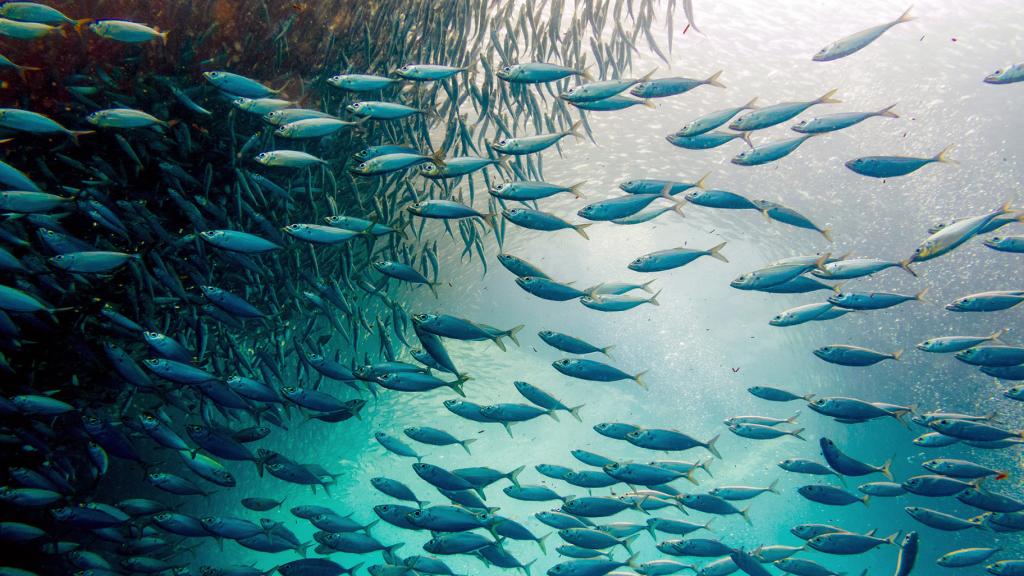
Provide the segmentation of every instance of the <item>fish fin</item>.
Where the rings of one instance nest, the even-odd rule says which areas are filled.
[[[714,258],[723,262],[728,263],[730,262],[725,256],[720,253],[721,249],[728,243],[723,242],[709,249],[709,255]]]
[[[739,137],[745,141],[749,148],[753,149],[754,147],[750,138],[751,132],[748,131],[740,133]]]
[[[834,95],[837,91],[837,89],[832,89],[817,99],[816,103],[820,104],[833,103],[840,103],[843,101],[833,98]]]
[[[590,71],[592,64],[588,64],[578,73],[582,78],[588,82],[594,81],[594,77]]]
[[[930,302],[924,298],[930,288],[927,287],[919,291],[916,295],[915,293],[914,299],[921,302]]]
[[[870,499],[870,495],[866,495],[862,498],[860,498],[860,501],[866,506],[870,505],[869,504]]]
[[[951,144],[938,153],[933,159],[934,162],[953,164],[958,164],[958,162],[952,159],[948,156],[955,146],[956,145]]]
[[[758,97],[753,97],[749,102],[744,105],[743,105],[742,109],[747,109],[751,110],[753,109],[757,109],[758,107],[757,103]]]
[[[627,537],[622,540],[622,544],[628,553],[632,555],[633,553],[632,547],[632,543],[639,537],[639,533],[635,533]]]
[[[647,282],[646,282],[641,285],[641,289],[648,293],[652,293],[652,289],[651,291],[650,286],[653,282],[657,281],[653,279]],[[614,347],[614,345],[606,348],[607,349],[615,348]]]
[[[639,79],[637,83],[641,83],[650,81],[650,80],[657,71],[659,69],[656,67],[646,74]]]
[[[468,446],[470,444],[476,442],[476,439],[467,439],[465,440],[459,442],[459,443],[467,453],[467,454],[472,455],[472,453]]]
[[[902,356],[903,352],[902,350],[898,350],[892,353],[892,357],[893,359],[899,361]]]
[[[1010,474],[1006,471],[998,471],[995,477],[995,480],[1004,480],[1008,478]]]
[[[896,540],[900,537],[901,533],[900,531],[895,532],[897,533],[892,534],[886,538],[884,539],[887,543],[895,545],[896,544]]]
[[[804,431],[804,428],[799,428],[791,432],[789,432],[789,434],[801,440],[806,441],[806,438],[805,438],[799,434]]]
[[[779,480],[777,477],[768,487],[768,491],[771,492],[775,494],[780,494],[780,492],[777,487]]]
[[[1008,330],[1006,329],[1001,329],[994,332],[988,336],[987,340],[992,341],[996,341],[1000,340],[1001,336]]]
[[[899,266],[913,276],[916,277],[918,276],[914,270],[910,268],[910,259],[906,259],[899,262]]]
[[[680,201],[677,201],[671,209],[671,210],[676,213],[685,219],[685,215],[682,209],[682,207],[686,202],[685,198]]]
[[[379,518],[375,520],[362,527],[361,529],[365,534],[370,535],[370,529],[372,528],[380,522]]]
[[[630,378],[635,381],[640,387],[646,390],[648,386],[642,381],[642,376],[648,372],[648,370],[643,370]]]
[[[718,81],[718,77],[719,78],[723,71],[719,70],[707,78],[704,82],[705,84],[721,88],[727,88],[724,84]]]
[[[752,526],[752,524],[751,520],[749,516],[749,511],[750,507],[748,505],[748,507],[741,510],[740,513],[743,518],[747,524]]]
[[[456,380],[445,384],[454,390],[458,394],[465,399],[466,396],[463,388],[463,384],[472,378],[467,375],[460,375]]]
[[[795,424],[797,420],[801,413],[800,411],[797,411],[794,415],[786,419],[786,422],[790,424]]]
[[[556,410],[549,410],[544,413],[553,419],[557,422],[561,422],[560,421],[555,411]]]
[[[808,402],[810,402],[816,395],[812,393],[810,393],[803,396],[802,395],[802,399]]]
[[[508,434],[510,438],[514,438],[511,427],[511,423],[507,422],[501,422],[501,423]]]
[[[657,300],[657,296],[660,294],[661,290],[659,290],[653,294],[648,300],[649,303],[653,305],[658,306],[660,305]]]
[[[695,187],[704,190],[706,189],[706,180],[712,173],[709,171],[699,178],[693,185]]]
[[[613,355],[609,352],[616,347],[614,346],[616,345],[611,345],[600,349],[601,353],[608,357],[610,359],[614,359]],[[650,290],[645,290],[646,291],[650,292],[648,291]]]
[[[891,118],[899,118],[899,115],[891,111],[897,104],[893,104],[882,109],[875,113],[876,116],[888,117]]]
[[[521,324],[512,328],[505,333],[511,341],[512,341],[517,347],[521,345],[516,337],[516,334],[523,329],[525,325]]]
[[[686,480],[695,485],[699,485],[698,481],[693,478],[698,467],[699,466],[693,466],[685,475]]]
[[[309,547],[313,545],[316,541],[309,541],[298,546],[294,551],[299,554],[302,558],[306,558]]]
[[[583,139],[584,135],[579,131],[583,125],[582,120],[578,120],[572,124],[568,132],[568,135],[571,135],[578,140]]]
[[[831,253],[827,252],[820,257],[815,261],[814,266],[816,269],[820,270],[826,274],[826,276],[829,275],[829,271],[823,267],[828,261],[831,256]]]
[[[643,99],[640,101],[642,105],[650,109],[657,109],[657,104],[651,99]]]
[[[653,520],[657,520],[654,518],[652,518],[647,520],[647,530],[650,534],[653,540],[657,541],[658,537],[654,525]]]
[[[640,567],[638,563],[638,559],[639,553],[635,553],[630,556],[625,563],[627,565],[631,568],[636,569]]]
[[[716,435],[706,443],[704,447],[710,452],[717,458],[721,459],[722,457],[720,453],[715,446],[715,444],[719,439],[721,435]]]
[[[578,190],[587,183],[587,180],[584,180],[569,186],[568,191],[574,195],[578,199],[584,198],[584,195]]]
[[[907,22],[915,19],[915,17],[910,15],[911,9],[912,11],[913,6],[909,6],[906,10],[894,23],[895,24]]]
[[[824,238],[829,242],[833,242],[832,231],[830,228],[824,228],[819,230],[819,231]]]
[[[698,461],[696,468],[702,468],[708,476],[714,478],[710,470],[710,466],[714,461],[713,457],[703,461]]]
[[[585,224],[573,225],[572,228],[585,239],[589,240],[589,236],[586,234],[585,229],[593,224],[591,223],[583,223]]]
[[[523,570],[524,576],[532,576],[531,572],[531,568],[534,563],[539,559],[536,558],[519,567]]]
[[[893,480],[893,476],[890,469],[891,469],[893,458],[891,457],[885,461],[879,471],[887,478],[891,481]]]
[[[585,404],[581,404],[577,406],[570,408],[569,411],[570,413],[577,421],[582,422],[582,421],[579,415],[579,410],[585,406]]]
[[[433,163],[443,168],[446,165],[444,161],[445,153],[444,149],[438,149],[431,154],[430,159]]]
[[[518,479],[519,474],[525,469],[525,465],[522,465],[517,468],[511,471],[506,475],[512,484],[516,486],[520,486]]]
[[[494,338],[493,342],[498,346],[500,350],[504,352],[507,351],[505,344],[501,341],[501,336]]]
[[[347,573],[346,572],[350,575],[354,575],[358,569],[358,568],[362,567],[365,563],[366,562],[360,562],[345,570],[347,571],[343,572],[343,573]],[[275,570],[277,569],[276,567]]]
[[[539,538],[535,541],[541,550],[543,555],[547,555],[547,550],[545,544],[545,540],[555,532],[549,532],[549,533]]]

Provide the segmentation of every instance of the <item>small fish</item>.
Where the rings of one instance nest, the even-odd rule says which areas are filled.
[[[1024,80],[1024,63],[1013,65],[1003,69],[998,69],[991,74],[985,77],[984,82],[991,84],[1008,84],[1018,82]]]
[[[834,88],[815,100],[795,102],[786,102],[758,108],[730,123],[729,128],[736,131],[747,132],[767,128],[789,120],[815,105],[837,103],[842,102],[832,97],[837,92]]]
[[[879,352],[862,347],[846,345],[830,345],[813,350],[814,355],[827,362],[840,365],[861,367],[875,364],[886,359],[899,360],[903,351],[888,353]]]
[[[846,162],[845,166],[854,172],[862,175],[877,178],[887,178],[903,176],[911,173],[930,163],[957,164],[947,156],[954,146],[950,145],[931,158],[924,158],[900,156],[870,156],[857,158]]]
[[[681,267],[686,265],[702,256],[709,256],[723,262],[728,263],[728,259],[719,252],[727,244],[723,242],[706,250],[698,250],[681,247],[655,252],[641,256],[632,261],[627,267],[632,270],[639,272],[655,272],[668,270]]]
[[[144,43],[159,39],[166,46],[169,31],[163,32],[140,23],[121,20],[99,20],[90,22],[87,20],[89,29],[97,35],[103,38],[119,42],[133,44]]]
[[[658,98],[674,96],[685,93],[700,86],[707,85],[723,88],[727,87],[718,80],[723,71],[719,70],[707,78],[702,80],[680,77],[651,79],[647,78],[641,80],[630,90],[630,94],[639,98]]]
[[[507,65],[497,70],[495,74],[501,79],[510,83],[535,84],[553,82],[571,76],[580,76],[587,80],[593,79],[587,70],[579,70],[558,65],[540,62],[530,62],[521,64]]]
[[[866,29],[839,40],[823,48],[812,57],[813,61],[823,62],[836,60],[850,55],[864,48],[894,26],[915,19],[910,14],[911,8],[908,8],[900,17],[893,21]]]
[[[801,121],[792,127],[792,131],[808,134],[825,133],[847,128],[857,124],[869,118],[875,117],[900,118],[897,114],[891,111],[897,104],[893,104],[875,112],[851,112],[832,114]]]

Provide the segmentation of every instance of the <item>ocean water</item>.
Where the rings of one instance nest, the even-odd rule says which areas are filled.
[[[779,490],[748,500],[750,524],[733,515],[714,519],[712,536],[738,549],[774,544],[801,545],[789,528],[800,523],[821,523],[884,536],[915,529],[922,539],[916,575],[985,574],[983,566],[951,570],[936,566],[936,558],[957,548],[997,546],[1004,550],[992,559],[1022,558],[1024,547],[1020,535],[978,529],[947,533],[920,524],[903,510],[907,505],[931,508],[966,518],[980,513],[952,498],[872,498],[869,504],[830,508],[802,498],[796,489],[819,478],[783,472],[776,464],[787,457],[822,460],[817,439],[829,437],[851,456],[877,465],[890,458],[896,480],[926,473],[920,463],[938,457],[969,459],[1010,473],[1006,480],[986,480],[986,488],[1019,499],[1023,494],[1021,449],[919,448],[910,441],[927,430],[889,418],[848,426],[814,413],[801,402],[769,403],[745,391],[762,384],[819,396],[847,396],[914,407],[918,410],[994,414],[1010,430],[1024,427],[1021,405],[1001,395],[1010,386],[946,355],[922,353],[913,346],[930,337],[1007,331],[1005,342],[1020,345],[1024,322],[1018,309],[982,314],[951,313],[942,307],[958,297],[982,291],[1024,289],[1022,255],[992,251],[975,239],[941,259],[914,265],[918,278],[894,269],[843,284],[845,290],[914,293],[928,287],[926,301],[782,329],[767,324],[776,313],[828,297],[826,292],[786,295],[735,290],[729,281],[779,258],[817,253],[898,260],[908,257],[935,223],[1024,203],[1020,133],[1024,128],[1022,85],[985,85],[984,76],[1019,59],[1024,46],[1024,3],[996,0],[915,2],[914,21],[898,25],[862,51],[833,63],[811,62],[811,55],[839,37],[897,17],[908,5],[886,0],[847,2],[694,2],[696,21],[704,34],[688,31],[678,2],[668,65],[649,49],[641,33],[628,75],[706,77],[721,69],[725,90],[709,86],[621,111],[588,114],[592,138],[568,139],[543,154],[544,180],[560,183],[584,182],[582,200],[563,195],[540,201],[541,209],[582,224],[575,212],[588,203],[620,195],[617,183],[642,177],[693,181],[708,173],[707,185],[783,204],[830,228],[834,243],[817,233],[769,221],[755,211],[714,210],[690,204],[639,226],[594,223],[585,239],[572,231],[536,232],[505,223],[502,247],[485,235],[486,268],[435,220],[425,223],[424,238],[437,242],[441,276],[436,299],[427,288],[391,285],[387,293],[408,313],[447,313],[505,329],[522,324],[518,345],[501,352],[493,343],[445,341],[456,366],[473,378],[465,386],[467,400],[482,404],[523,401],[512,382],[531,382],[580,410],[581,423],[563,413],[513,425],[511,438],[500,425],[469,422],[450,413],[441,402],[457,396],[448,388],[413,395],[380,389],[357,418],[339,424],[305,421],[294,410],[286,431],[277,430],[257,445],[340,474],[328,493],[257,474],[251,463],[225,462],[238,484],[205,497],[170,498],[139,481],[139,467],[118,461],[96,487],[96,501],[114,502],[129,493],[175,502],[178,511],[198,516],[215,514],[278,520],[307,542],[316,529],[287,512],[293,506],[318,503],[365,524],[375,520],[373,505],[396,502],[371,488],[370,478],[384,476],[400,480],[433,505],[448,502],[414,474],[411,460],[388,452],[372,438],[379,431],[400,437],[407,426],[434,426],[473,440],[471,456],[459,448],[412,444],[427,462],[449,469],[483,465],[505,472],[524,465],[519,481],[582,497],[587,491],[540,475],[533,466],[544,463],[586,469],[569,451],[582,448],[622,461],[711,458],[703,449],[671,454],[653,452],[599,435],[591,427],[602,422],[626,422],[643,427],[677,429],[704,441],[719,436],[709,474],[697,472],[698,487],[679,480],[672,486],[689,494],[729,485],[766,486],[777,479]],[[790,137],[789,124],[829,112],[876,110],[895,103],[899,119],[872,118],[852,128],[815,137],[781,161],[748,168],[728,162],[746,146],[738,140],[709,151],[681,150],[664,137],[709,111],[744,103],[756,96],[761,104],[816,98],[833,88],[842,103],[816,106],[793,121],[752,134],[755,145]],[[609,281],[652,282],[659,303],[620,313],[599,313],[574,302],[548,302],[523,292],[495,258],[500,251],[525,258],[558,280],[582,288]],[[629,381],[602,383],[570,379],[550,365],[565,356],[539,339],[540,330],[562,331],[601,346],[615,345],[610,363],[630,374],[644,372],[644,388]],[[215,566],[253,563],[263,571],[299,557],[294,553],[260,554],[228,541],[183,541],[170,563]],[[852,157],[885,154],[930,157],[951,144],[953,164],[933,164],[902,178],[878,180],[857,175],[842,165]],[[704,249],[723,242],[728,264],[704,257],[677,270],[649,274],[633,273],[625,265],[644,253],[680,246]],[[721,421],[736,415],[794,416],[804,437],[756,441],[732,435]],[[857,556],[832,556],[810,550],[797,554],[848,574],[887,575],[895,570],[897,547],[886,545]],[[903,352],[901,359],[864,368],[838,367],[814,357],[812,350],[832,343]],[[504,479],[486,489],[487,504],[541,536],[553,531],[532,516],[557,504],[515,501],[503,494]],[[546,540],[546,555],[532,542],[505,541],[506,549],[538,575],[560,562],[555,533]],[[402,530],[381,522],[371,531],[383,544],[403,543],[399,557],[420,553],[430,534]],[[444,558],[457,574],[482,575],[510,573],[463,554]],[[260,515],[241,508],[241,497],[284,498],[283,507]],[[667,53],[665,2],[657,2],[651,33]],[[381,554],[330,554],[343,566],[383,563]],[[645,532],[634,546],[641,562],[664,557]],[[376,335],[354,356],[339,346],[345,364],[376,353]],[[706,521],[704,513],[663,509],[652,515]],[[475,176],[475,208],[488,210],[483,177]],[[325,382],[322,388],[343,398],[355,397],[341,382]],[[645,522],[648,515],[626,510],[608,521]],[[847,478],[849,491],[884,477]],[[263,345],[265,336],[237,334],[246,346]],[[176,426],[194,421],[193,416],[170,410]],[[1009,225],[998,234],[1019,234],[1022,225]],[[433,126],[434,140],[444,139],[444,125]],[[85,11],[74,2],[63,5],[70,14]],[[622,484],[593,494],[623,493]],[[370,303],[369,319],[384,311]],[[412,361],[396,340],[400,359]]]

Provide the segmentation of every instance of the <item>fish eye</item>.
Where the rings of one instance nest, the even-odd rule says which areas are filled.
[[[997,74],[1002,74],[1002,69],[998,69],[992,74],[999,75]]]

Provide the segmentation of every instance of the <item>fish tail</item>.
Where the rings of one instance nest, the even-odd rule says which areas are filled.
[[[720,459],[722,458],[721,454],[715,446],[715,444],[719,439],[721,435],[716,435],[708,441],[704,446],[707,450],[717,458]]]
[[[649,99],[641,99],[641,104],[646,107],[651,109],[655,109],[659,106],[656,105],[653,100]]]
[[[22,81],[26,80],[25,72],[30,71],[39,71],[43,69],[39,67],[25,66],[19,66],[15,67],[18,74]]]
[[[537,539],[536,542],[540,549],[543,555],[547,555],[547,551],[545,541],[554,532],[549,532],[549,533]]]
[[[709,171],[699,178],[693,185],[695,187],[704,190],[706,189],[706,179],[710,176],[711,172]]]
[[[625,564],[631,568],[636,569],[640,567],[638,563],[638,559],[639,553],[635,553],[630,556],[627,560]]]
[[[832,89],[817,99],[817,103],[821,104],[836,103],[841,103],[842,101],[833,97],[837,90],[838,89]]]
[[[654,523],[648,520],[647,525],[647,530],[650,534],[652,538],[656,541],[658,540],[657,534],[655,528]]]
[[[345,571],[350,575],[354,575],[356,573],[357,569],[363,566],[365,562],[360,562],[349,568]]]
[[[719,70],[707,78],[704,82],[705,84],[721,88],[727,88],[724,84],[718,81],[718,77],[719,78],[723,71]]]
[[[986,340],[992,341],[996,341],[1000,339],[1003,334],[1008,330],[1006,329],[1001,329],[992,333]]]
[[[720,253],[721,249],[728,243],[723,242],[709,249],[709,255],[714,258],[723,262],[728,263],[730,262],[725,256]]]
[[[584,135],[580,131],[583,125],[582,120],[576,120],[571,126],[566,135],[571,135],[578,140],[583,139]]]
[[[866,506],[870,505],[869,504],[870,499],[870,495],[866,495],[862,498],[860,498],[860,501]]]
[[[570,408],[569,411],[570,413],[577,421],[582,422],[582,421],[579,415],[579,410],[585,406],[585,404],[581,404],[577,406]]]
[[[768,487],[768,491],[773,493],[776,494],[780,494],[780,492],[777,487],[779,480],[777,477]]]
[[[830,228],[824,228],[819,230],[819,232],[827,241],[831,243],[833,242],[832,231]]]
[[[169,33],[169,31],[164,31],[162,32],[158,31],[158,35],[160,36],[163,46],[167,46],[167,40]]]
[[[508,479],[516,486],[520,486],[518,479],[519,474],[525,469],[525,465],[521,465],[507,474]]]
[[[757,103],[758,97],[753,97],[749,102],[744,105],[743,105],[742,109],[757,109],[758,107]]]
[[[432,153],[429,160],[440,167],[444,167],[446,165],[444,161],[445,153],[443,149],[438,149]]]
[[[379,518],[375,520],[362,527],[361,529],[366,535],[370,535],[370,530],[381,521],[380,520]]]
[[[709,458],[703,461],[699,461],[695,467],[695,468],[699,468],[703,469],[708,476],[714,478],[710,470],[710,465],[714,462],[713,458]]]
[[[806,441],[806,440],[807,439],[800,435],[805,429],[803,428],[799,428],[789,433],[791,435],[801,440]]]
[[[468,445],[472,443],[476,442],[476,439],[467,439],[465,440],[459,442],[459,443],[467,453],[467,454],[472,455],[472,453]]]
[[[686,474],[686,480],[695,485],[699,485],[699,482],[693,478],[698,467],[699,466],[692,466]]]
[[[741,510],[740,513],[744,520],[747,524],[752,526],[752,522],[749,516],[749,505],[748,507]]]
[[[657,279],[653,279],[647,282],[646,282],[641,285],[641,289],[648,293],[652,293],[653,292],[650,287],[650,285],[654,283]],[[614,348],[614,345],[606,348],[609,349]]]
[[[557,422],[561,422],[555,410],[548,410],[548,411],[544,413],[553,419]]]
[[[949,154],[955,146],[954,144],[951,144],[938,153],[933,159],[934,162],[953,164],[958,164],[958,162],[950,158],[949,159]]]
[[[879,471],[887,478],[892,482],[893,478],[890,468],[891,469],[893,458],[891,457],[885,461]]]
[[[590,70],[592,66],[591,64],[587,64],[579,73],[582,78],[588,82],[594,81],[594,77],[591,73]]]
[[[658,306],[661,305],[658,303],[657,296],[660,294],[661,290],[659,290],[653,294],[648,300],[648,304],[649,303],[653,305]]]
[[[902,356],[903,352],[902,350],[898,350],[892,353],[892,359],[898,361]]]
[[[995,480],[1004,480],[1008,478],[1009,477],[1009,473],[1005,471],[998,471],[998,472],[995,477]]]
[[[671,209],[672,211],[676,213],[681,217],[685,218],[685,215],[683,211],[683,206],[686,202],[685,198],[683,199],[674,201],[676,202]]]
[[[910,267],[910,263],[911,263],[909,259],[899,261],[899,266],[913,276],[917,278],[917,273],[912,269]]]
[[[740,134],[739,137],[744,140],[744,141],[752,150],[754,147],[750,138],[751,131],[745,131]]]
[[[924,298],[929,290],[928,286],[920,291],[914,296],[914,300],[922,302],[930,302]]]
[[[86,26],[91,23],[97,19],[91,18],[84,18],[86,19],[81,19],[74,21],[73,28],[77,33],[81,34],[81,30]]]
[[[648,386],[642,381],[642,376],[648,372],[648,370],[643,370],[630,378],[635,381],[640,387],[646,390]]]
[[[299,554],[302,558],[306,558],[308,549],[314,544],[314,541],[310,541],[302,544],[298,546],[294,551]]]
[[[534,563],[539,559],[536,558],[528,562],[525,565],[521,566],[521,568],[525,576],[532,576],[531,572],[531,568]]]
[[[879,116],[893,118],[899,118],[899,115],[891,111],[897,104],[893,104],[888,106],[882,109],[875,113],[876,116]]]
[[[915,17],[910,15],[911,9],[912,11],[913,6],[909,6],[906,10],[895,22],[895,24],[907,22],[915,19]]]
[[[568,191],[574,195],[578,199],[584,198],[584,195],[580,192],[580,188],[587,183],[587,180],[584,180],[569,186]]]
[[[787,418],[786,422],[790,424],[795,424],[797,420],[801,413],[800,411],[797,411],[794,415],[788,418]]]
[[[648,82],[658,70],[658,68],[656,67],[646,74],[640,78],[637,82],[638,83]]]
[[[591,225],[591,223],[583,223],[585,224],[573,225],[572,228],[585,239],[589,240],[589,236],[586,234],[585,229]]]
[[[632,547],[632,543],[639,537],[639,533],[631,535],[630,536],[622,540],[622,544],[628,553],[632,555],[633,553]]]
[[[517,347],[521,345],[520,344],[516,336],[516,334],[522,330],[525,325],[521,324],[509,329],[505,334]]]

